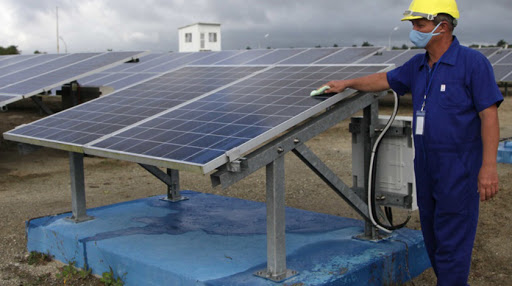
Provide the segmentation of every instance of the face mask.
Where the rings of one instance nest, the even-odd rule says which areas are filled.
[[[441,23],[440,23],[429,33],[425,33],[414,30],[411,31],[409,37],[411,41],[416,47],[421,48],[425,48],[428,43],[433,36],[437,36],[441,33],[434,33],[435,30],[439,27]]]

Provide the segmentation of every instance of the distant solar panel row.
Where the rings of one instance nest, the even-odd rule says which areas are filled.
[[[248,50],[238,50],[214,52],[186,53],[152,54],[141,58],[139,63],[129,63],[107,70],[100,75],[95,75],[83,79],[79,82],[84,85],[89,85],[110,86],[116,89],[124,87],[123,84],[135,84],[135,80],[151,78],[149,73],[153,73],[158,74],[167,72],[185,65],[258,65],[291,64],[308,65],[319,61],[324,60],[321,64],[344,64],[355,63],[370,56],[377,51],[384,49],[380,47],[356,48],[348,47],[350,48],[323,48],[301,49],[280,49]],[[132,74],[139,74],[146,73],[146,75],[135,77]],[[118,76],[113,76],[114,73],[122,73]]]
[[[80,78],[89,74],[97,72],[110,67],[113,65],[122,63],[144,53],[140,52],[111,52],[109,53],[83,53],[63,55],[47,55],[13,56],[9,57],[0,61],[0,95],[1,97],[0,106],[3,106],[11,102],[43,92],[51,90],[53,88]]]
[[[227,162],[227,152],[235,148],[240,152],[244,152],[271,138],[277,132],[282,132],[288,129],[342,99],[344,95],[337,95],[327,99],[322,97],[312,98],[308,93],[328,79],[350,78],[365,75],[386,69],[388,65],[330,66],[275,66],[271,67],[255,66],[188,66],[118,92],[5,133],[7,139],[65,149],[82,148],[85,153],[134,161],[194,170],[206,173]]]

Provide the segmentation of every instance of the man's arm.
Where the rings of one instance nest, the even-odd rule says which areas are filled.
[[[373,92],[382,91],[386,90],[390,88],[387,78],[386,73],[382,72],[383,73],[377,73],[362,77],[353,79],[345,80],[329,81],[326,85],[332,87],[324,92],[327,93],[339,93],[347,88],[351,88],[357,90],[367,92]]]
[[[481,132],[483,147],[483,162],[478,177],[478,189],[481,201],[484,201],[490,199],[498,193],[498,179],[496,157],[497,159],[497,150],[499,143],[499,125],[497,107],[495,104],[478,113],[481,120]]]

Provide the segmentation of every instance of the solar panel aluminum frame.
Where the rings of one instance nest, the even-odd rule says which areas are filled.
[[[0,102],[0,106],[4,106],[10,103],[24,98],[28,98],[35,95],[43,93],[50,92],[54,88],[78,79],[103,71],[132,59],[143,56],[149,53],[149,51],[145,51],[122,59],[116,62],[90,71],[74,77],[73,78],[69,78],[47,86],[44,86],[34,91],[23,94],[2,93],[2,95],[13,96],[13,99]],[[97,56],[103,55],[102,53]]]
[[[336,103],[357,93],[356,90],[348,89],[343,92],[332,96],[313,107],[297,115],[239,146],[227,151],[222,155],[204,164],[200,164],[176,160],[171,160],[145,155],[135,155],[127,152],[119,151],[112,151],[105,148],[92,147],[95,143],[108,138],[104,137],[100,140],[97,140],[83,146],[84,153],[97,156],[117,159],[166,168],[205,174],[209,173],[223,165],[238,159],[248,152],[281,134],[300,123],[323,111]],[[348,66],[352,67],[357,66],[363,67],[378,66],[382,66],[381,72],[385,72],[391,70],[395,66],[388,64],[333,64],[320,66]],[[132,128],[163,114],[179,108],[175,107],[130,126],[107,136],[110,137]],[[274,67],[293,66],[298,65],[274,65],[260,71],[230,84],[230,86]],[[223,89],[229,86],[223,86],[223,87],[187,102],[181,105],[182,106],[194,101],[198,100]],[[308,67],[313,65],[302,65]]]

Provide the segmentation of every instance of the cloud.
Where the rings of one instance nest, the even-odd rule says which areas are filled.
[[[69,52],[117,50],[131,50],[176,51],[178,46],[177,28],[197,22],[207,22],[222,23],[223,49],[243,49],[247,46],[256,47],[303,47],[362,44],[365,40],[376,45],[386,46],[391,38],[393,45],[409,44],[408,37],[409,23],[400,21],[403,11],[408,8],[410,0],[375,1],[371,0],[348,1],[332,0],[260,0],[256,1],[242,0],[91,0],[26,1],[4,0],[0,14],[0,46],[16,45],[25,53],[32,53],[35,49],[52,53],[56,52],[56,6],[59,6],[59,26],[60,44],[66,43]],[[467,0],[458,2],[461,13],[460,23],[455,33],[463,43],[495,43],[502,38],[511,43],[509,16],[512,10],[509,0],[482,1]],[[395,26],[399,27],[399,31],[392,31]]]

